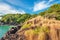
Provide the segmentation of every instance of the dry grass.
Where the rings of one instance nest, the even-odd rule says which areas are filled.
[[[54,20],[54,19],[47,19],[47,18],[43,18],[44,17],[38,16],[39,17],[33,18],[33,19],[29,20],[27,22],[25,22],[25,24],[26,26],[24,26],[24,28],[22,29],[23,31],[20,30],[16,33],[21,34],[21,31],[26,37],[27,40],[60,40],[60,21],[59,20]],[[26,27],[28,24],[31,24],[30,26]],[[28,30],[23,30],[23,29],[28,29]],[[24,31],[24,32],[23,32]]]

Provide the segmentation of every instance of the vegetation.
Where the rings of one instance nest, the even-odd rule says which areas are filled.
[[[16,34],[14,33],[14,35],[18,35],[18,39],[17,40],[23,39],[22,40],[26,40],[27,39],[27,40],[58,40],[60,37],[59,35],[60,35],[60,31],[59,31],[60,29],[59,28],[60,28],[60,21],[57,20],[60,20],[60,4],[55,4],[50,7],[50,8],[47,10],[38,14],[33,14],[32,16],[31,14],[7,14],[7,15],[5,15],[2,18],[1,22],[5,23],[5,24],[13,24],[16,25],[16,24],[20,24],[21,25],[22,24],[22,26],[21,29],[19,29],[19,31],[16,32]],[[10,38],[8,38],[9,37],[9,35],[6,37],[4,37],[10,39],[11,38],[11,35],[10,35]],[[27,23],[24,23],[25,21],[29,20]],[[56,19],[56,20],[52,20],[52,19]],[[16,39],[16,36],[15,36],[15,39],[14,40]],[[38,15],[40,15],[39,17]],[[37,18],[36,16],[38,16]],[[34,18],[35,16],[36,18]],[[44,17],[46,17],[46,19]],[[31,19],[32,17],[33,19]],[[31,20],[29,20],[30,18]],[[23,25],[23,23],[25,24]],[[40,17],[43,16],[43,17]],[[40,20],[40,19],[42,19]],[[49,20],[49,19],[51,19]],[[20,35],[22,35],[20,36]],[[48,19],[47,19],[48,18]],[[25,37],[26,36],[26,37]],[[13,38],[12,38],[13,39]]]
[[[22,26],[22,29],[29,28],[31,26],[31,22],[30,24],[26,24]]]
[[[53,18],[57,20],[60,20],[60,4],[55,4],[53,5],[47,10],[38,14],[34,14],[34,15],[29,18],[34,17],[35,17],[39,15],[50,19],[54,19]],[[41,32],[43,32],[48,33],[49,31],[50,30],[46,27],[44,26],[42,27],[38,27],[31,31],[34,31],[35,34],[37,34]],[[26,24],[22,26],[22,29],[28,28],[32,25],[30,24]]]
[[[38,14],[44,17],[46,17],[50,19],[51,18],[55,18],[56,20],[60,20],[60,4],[55,4],[53,5],[47,10],[43,12],[42,12]]]
[[[2,17],[1,22],[3,22],[5,24],[14,24],[12,25],[16,24],[15,25],[24,23],[26,21],[39,15],[41,15],[42,16],[50,19],[53,18],[57,20],[60,20],[60,4],[55,4],[53,5],[47,10],[38,14],[31,14],[33,15],[29,14],[25,13],[27,14],[17,14],[19,13],[15,14],[7,14]]]
[[[6,24],[20,24],[24,22],[28,17],[29,19],[31,15],[29,14],[8,14],[3,16],[1,21],[5,23]]]

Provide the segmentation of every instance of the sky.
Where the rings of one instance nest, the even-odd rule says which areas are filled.
[[[23,14],[27,13],[31,14],[40,12],[45,10],[51,6],[52,5],[58,3],[59,5],[60,1],[60,0],[0,0],[0,15],[9,14],[14,14],[18,13]]]

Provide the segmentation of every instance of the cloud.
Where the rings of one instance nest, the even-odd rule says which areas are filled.
[[[53,0],[49,0],[49,2],[55,1]]]
[[[14,14],[18,13],[23,14],[26,12],[24,11],[19,9],[19,10],[16,9],[7,4],[3,3],[0,3],[0,15],[7,14],[9,13]]]
[[[53,1],[54,0],[49,0],[48,2],[46,1],[42,1],[38,3],[35,3],[33,9],[34,12],[40,10],[42,10],[51,6],[52,4],[49,3]]]
[[[17,6],[24,9],[30,10],[31,5],[30,7],[30,1],[26,0],[28,1],[22,0],[5,0],[6,2],[12,5]],[[32,3],[32,2],[31,1],[31,3]]]

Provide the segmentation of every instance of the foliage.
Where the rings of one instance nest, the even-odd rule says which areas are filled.
[[[38,28],[34,29],[34,33],[37,34],[39,34],[41,32],[49,33],[49,31],[48,27],[43,26],[41,27],[36,27]]]
[[[31,25],[31,23],[27,24],[26,24],[22,26],[22,29],[29,28]]]
[[[53,11],[51,12],[56,11],[60,11],[60,4],[55,4],[51,6],[48,10],[49,11]]]
[[[2,17],[1,21],[5,23],[6,24],[21,24],[30,19],[37,16],[36,14],[30,15],[32,14],[26,14],[28,13],[24,14],[7,14]]]
[[[53,18],[57,20],[60,20],[60,4],[56,4],[52,5],[49,9],[48,7],[48,10],[44,10],[46,11],[40,13],[38,14],[42,16],[50,19],[51,18]]]
[[[54,18],[58,20],[60,20],[60,4],[56,4],[52,5],[49,9],[48,7],[48,10],[45,10],[45,11],[38,14],[31,14],[33,15],[29,14],[25,13],[27,14],[17,14],[19,13],[15,14],[7,14],[2,17],[1,21],[5,23],[6,24],[21,24],[28,20],[37,16],[40,15],[44,17],[46,17],[50,19],[50,18]]]
[[[41,13],[38,14],[42,16],[45,15],[45,12],[41,12]]]
[[[22,23],[27,19],[29,19],[31,15],[29,14],[7,14],[8,15],[4,15],[2,18],[2,21],[7,24],[18,24]]]

